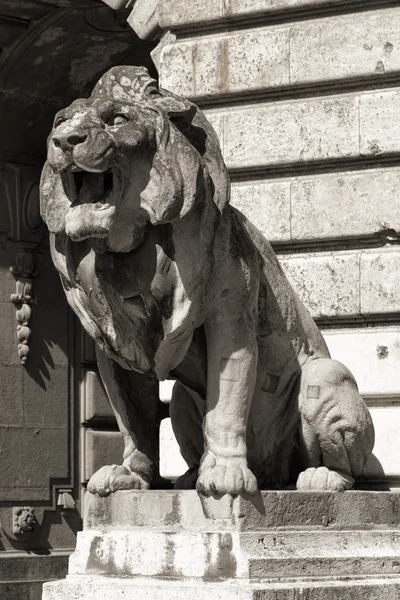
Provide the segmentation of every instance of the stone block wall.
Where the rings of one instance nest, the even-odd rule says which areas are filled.
[[[397,488],[400,484],[400,463],[397,458],[400,441],[400,265],[398,184],[400,180],[400,7],[394,2],[327,0],[199,0],[195,4],[182,0],[153,0],[151,19],[146,0],[138,0],[129,19],[132,26],[141,36],[159,36],[169,30],[157,58],[161,86],[195,101],[206,113],[218,133],[232,180],[232,203],[254,221],[272,243],[291,282],[323,330],[333,357],[342,360],[352,369],[373,416],[377,436],[374,454],[363,473],[372,486]],[[172,479],[186,468],[175,445],[175,460],[166,459],[168,452],[161,449],[163,474]],[[162,447],[174,448],[173,438],[168,420],[161,427]],[[170,390],[162,387],[161,396],[168,397]]]

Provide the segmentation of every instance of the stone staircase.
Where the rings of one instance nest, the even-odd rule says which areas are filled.
[[[71,557],[67,580],[44,585],[44,600],[102,600],[165,599],[226,600],[230,599],[283,600],[400,600],[400,494],[385,492],[366,492],[324,493],[287,491],[263,492],[254,497],[200,499],[195,491],[171,491],[133,491],[119,492],[106,498],[86,495],[84,531],[79,534],[77,548]]]

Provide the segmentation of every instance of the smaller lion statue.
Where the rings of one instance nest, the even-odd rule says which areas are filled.
[[[122,465],[103,466],[89,481],[88,490],[103,496],[120,489],[149,489],[158,463],[157,398],[148,393],[151,377],[176,379],[170,409],[174,432],[189,470],[176,481],[176,488],[195,488],[204,495],[235,495],[295,484],[299,490],[346,490],[353,486],[373,448],[374,434],[371,418],[348,368],[331,358],[321,333],[290,285],[268,241],[243,215],[229,204],[230,184],[216,134],[202,112],[192,103],[160,88],[143,67],[119,66],[108,71],[96,85],[90,98],[78,100],[57,114],[48,142],[48,158],[41,178],[41,212],[50,232],[51,252],[69,303],[89,335],[96,341],[99,370],[125,443]]]

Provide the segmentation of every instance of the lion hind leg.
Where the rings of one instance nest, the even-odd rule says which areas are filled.
[[[321,358],[308,363],[302,370],[299,400],[302,439],[306,460],[306,469],[298,476],[297,489],[304,490],[323,490],[342,491],[352,488],[356,477],[360,475],[373,447],[374,439],[373,425],[368,411],[358,392],[354,378],[345,366],[332,359]]]

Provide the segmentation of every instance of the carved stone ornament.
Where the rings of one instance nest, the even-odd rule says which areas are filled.
[[[155,373],[159,379],[176,378],[170,410],[174,431],[190,471],[175,482],[179,489],[195,485],[202,495],[254,493],[260,488],[281,487],[294,484],[301,490],[345,490],[351,488],[371,452],[375,440],[372,421],[351,373],[339,362],[332,360],[320,331],[291,288],[268,241],[239,211],[229,205],[230,182],[215,132],[201,111],[192,103],[160,88],[143,67],[114,67],[101,78],[89,99],[75,102],[56,116],[48,144],[48,158],[41,180],[41,213],[50,230],[52,258],[60,274],[68,301],[97,345],[98,366],[125,441],[123,464],[102,467],[89,481],[89,492],[105,495],[119,489],[150,488],[157,455],[156,400],[140,392],[140,381]]]
[[[32,279],[36,273],[34,266],[34,250],[40,242],[43,234],[42,222],[39,209],[39,171],[36,167],[19,165],[8,163],[5,171],[0,172],[0,181],[5,187],[8,204],[11,226],[8,237],[16,243],[17,250],[15,258],[15,264],[9,268],[16,281],[16,292],[10,295],[10,299],[16,309],[18,347],[18,352],[22,365],[27,362],[29,351],[29,339],[31,334],[30,323],[32,308]]]
[[[34,533],[37,524],[35,514],[34,508],[28,507],[13,507],[13,529],[12,531],[14,535],[19,536],[29,535]]]
[[[21,247],[17,252],[14,266],[9,268],[16,280],[16,293],[11,294],[10,299],[14,304],[16,309],[17,329],[17,336],[19,341],[18,348],[18,353],[22,364],[26,363],[29,352],[29,339],[31,334],[31,330],[29,325],[32,311],[31,305],[32,303],[32,278],[35,274],[32,249]]]

